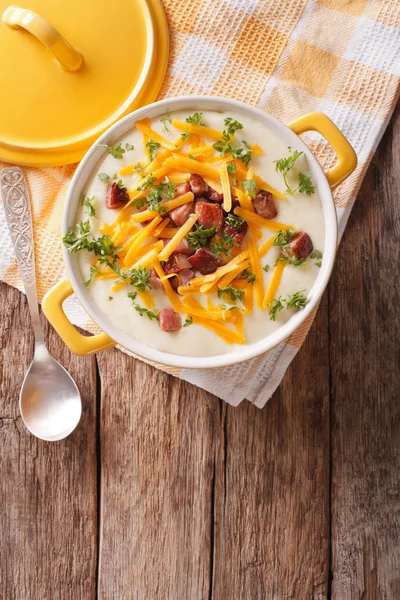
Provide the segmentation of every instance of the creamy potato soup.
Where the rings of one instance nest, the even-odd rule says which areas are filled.
[[[324,241],[324,219],[321,203],[304,154],[293,150],[268,127],[240,114],[209,112],[191,114],[179,111],[156,118],[137,122],[132,131],[107,150],[86,187],[76,219],[76,224],[62,239],[69,251],[78,253],[80,270],[88,292],[100,310],[116,327],[135,339],[157,350],[187,356],[213,356],[236,351],[269,335],[304,307],[321,264]]]

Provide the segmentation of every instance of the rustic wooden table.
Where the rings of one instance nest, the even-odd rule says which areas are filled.
[[[47,345],[76,380],[82,394],[84,411],[80,426],[66,442],[42,443],[27,433],[18,414],[18,392],[32,353],[32,338],[25,298],[14,289],[1,284],[0,363],[0,490],[0,596],[6,600],[88,600],[94,598],[113,600],[194,600],[367,599],[400,599],[400,526],[399,319],[400,145],[400,113],[398,109],[368,170],[340,248],[334,273],[311,331],[278,391],[262,411],[245,402],[233,409],[215,397],[112,349],[93,358],[77,358],[68,351],[45,322]]]

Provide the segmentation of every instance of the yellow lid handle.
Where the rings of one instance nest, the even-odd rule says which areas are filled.
[[[338,159],[336,165],[325,174],[332,190],[341,184],[355,169],[357,165],[357,157],[354,150],[344,135],[326,115],[318,112],[314,112],[301,117],[288,125],[297,135],[310,131],[316,131],[322,135],[330,144],[336,153]]]
[[[67,318],[62,308],[63,302],[73,293],[73,289],[68,279],[64,278],[53,287],[44,297],[42,301],[42,310],[48,320],[71,351],[76,354],[82,356],[89,355],[108,348],[114,346],[115,342],[104,333],[102,333],[88,337],[81,335]]]
[[[35,12],[14,6],[10,6],[4,12],[2,16],[2,21],[12,28],[22,28],[28,31],[46,46],[52,53],[63,69],[73,73],[78,70],[82,64],[83,59],[80,53],[72,47],[56,29],[47,21]]]

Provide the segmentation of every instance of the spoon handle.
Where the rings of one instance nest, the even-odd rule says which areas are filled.
[[[36,343],[43,343],[43,339],[38,308],[36,282],[33,231],[29,194],[25,178],[21,169],[15,166],[2,169],[0,176],[0,190],[3,201],[4,210],[20,272],[21,278],[24,285],[32,320]]]

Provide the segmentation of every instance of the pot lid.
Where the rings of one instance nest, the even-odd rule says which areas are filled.
[[[9,5],[9,0],[0,0],[0,65],[0,160],[26,165],[45,166],[65,164],[78,161],[97,137],[116,120],[135,109],[154,100],[161,86],[168,59],[168,30],[161,0],[43,0],[26,0],[29,6],[22,8]]]

